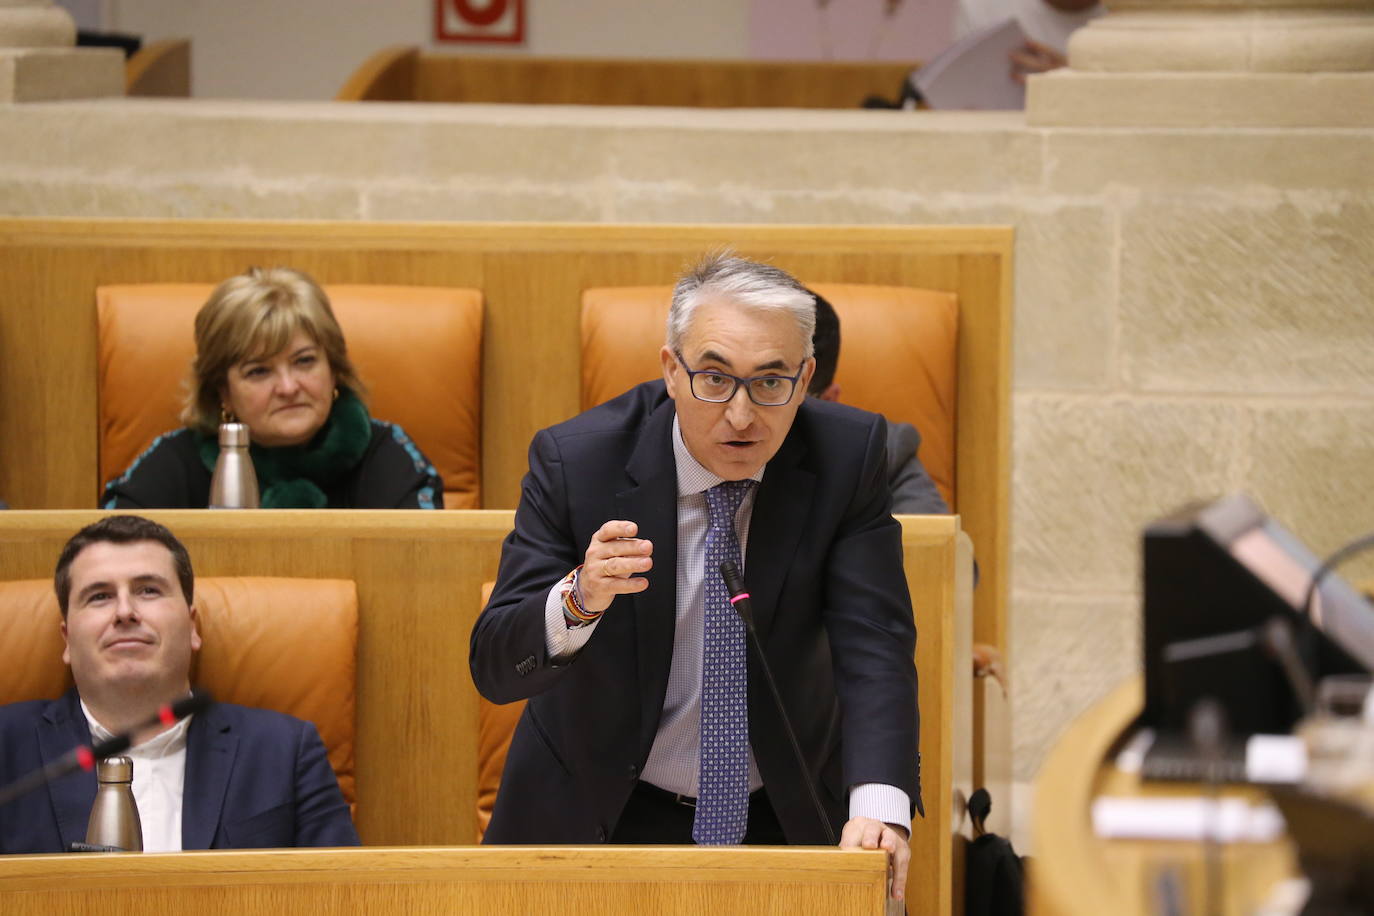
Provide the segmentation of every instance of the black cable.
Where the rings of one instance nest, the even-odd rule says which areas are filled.
[[[1370,532],[1355,539],[1338,549],[1322,562],[1312,576],[1302,606],[1303,618],[1311,622],[1313,600],[1322,580],[1333,570],[1347,559],[1352,556],[1374,547],[1374,532]]]
[[[798,766],[802,779],[829,845],[836,845],[837,841],[828,815],[820,799],[817,788],[795,734],[755,628],[749,595],[744,589],[742,576],[735,561],[728,560],[721,564],[720,571],[725,581],[732,605],[744,625],[749,644],[753,649],[779,715],[780,720]]]

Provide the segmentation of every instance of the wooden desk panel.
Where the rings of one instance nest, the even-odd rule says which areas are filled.
[[[434,914],[469,912],[488,914],[658,914],[747,913],[783,916],[812,912],[844,916],[885,912],[886,860],[881,852],[799,848],[593,847],[472,847],[451,848],[296,850],[0,857],[0,910],[12,916],[62,916],[97,913],[107,916],[144,916],[149,913],[231,912],[259,916],[318,916],[323,913]]]

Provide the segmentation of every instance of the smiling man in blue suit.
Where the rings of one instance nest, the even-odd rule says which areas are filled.
[[[186,549],[164,526],[137,516],[108,517],[81,530],[66,545],[56,566],[55,581],[65,643],[63,658],[71,667],[75,688],[57,700],[23,702],[0,707],[0,786],[57,759],[75,747],[125,732],[152,718],[160,705],[188,692],[191,658],[200,645],[193,595],[194,576]],[[174,725],[156,727],[140,734],[128,754],[134,761],[133,792],[140,812],[145,852],[191,849],[358,845],[358,836],[315,726],[279,713],[220,703]],[[57,853],[84,839],[97,785],[93,773],[80,772],[59,779],[0,808],[0,853]]]

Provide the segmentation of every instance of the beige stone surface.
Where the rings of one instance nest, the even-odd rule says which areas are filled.
[[[1116,262],[1117,258],[1116,215],[1098,205],[1085,203],[1061,203],[1038,207],[1023,204],[1011,219],[1016,228],[1016,301],[1013,343],[1017,389],[1100,390],[1111,386],[1117,372]]]
[[[161,181],[147,179],[92,181],[57,176],[39,179],[0,177],[0,213],[55,217],[230,218],[281,219],[360,219],[361,205],[357,190],[311,182],[244,185],[215,183],[214,176],[185,176],[181,180]]]
[[[1324,557],[1356,537],[1374,531],[1374,403],[1368,400],[1349,402],[1333,401],[1326,403],[1298,400],[1255,408],[1244,449],[1249,465],[1244,481],[1246,489],[1319,556]],[[1340,572],[1357,582],[1374,582],[1374,554],[1368,553],[1342,567]]]
[[[1017,647],[1011,674],[1014,776],[1019,781],[1032,779],[1053,742],[1074,719],[1121,682],[1141,670],[1140,601],[1135,595],[1118,593],[1082,594],[1047,592],[1017,592],[1010,633]]]
[[[1354,342],[1374,340],[1374,195],[1339,197],[1326,193],[1257,192],[1245,199],[1151,198],[1126,209],[1122,217],[1121,328],[1123,377],[1132,388],[1234,395],[1374,395],[1371,349]]]
[[[966,120],[964,130],[929,129],[937,122],[923,119],[903,112],[862,112],[858,121],[839,120],[826,124],[824,137],[811,132],[760,130],[739,131],[647,130],[629,132],[615,138],[613,172],[625,181],[645,183],[680,182],[688,188],[706,191],[737,186],[764,193],[824,191],[830,195],[863,192],[936,194],[956,189],[962,193],[1011,192],[1038,184],[1038,140],[1020,129],[977,129],[978,122]],[[977,170],[968,168],[970,161],[979,163]]]
[[[491,182],[472,181],[461,184],[434,186],[388,182],[371,183],[362,192],[362,219],[386,220],[487,221],[552,221],[595,222],[603,219],[603,209],[596,193],[565,185],[548,185],[528,178],[520,181],[505,180],[494,186]]]
[[[1246,413],[1240,406],[1194,398],[1147,399],[1113,396],[1016,394],[1014,398],[1012,587],[1016,591],[1127,592],[1138,588],[1139,533],[1143,524],[1192,500],[1220,495],[1235,488],[1244,445]],[[1014,601],[1011,616],[1018,617],[1021,609]]]
[[[63,9],[45,0],[34,2],[0,4],[0,48],[49,48],[70,47],[75,43],[76,29],[73,18]]]
[[[1098,207],[1111,192],[1191,191],[1243,200],[1275,190],[1374,191],[1374,129],[1336,129],[1316,131],[1273,129],[1221,130],[1142,129],[1126,130],[1077,128],[1042,131],[1044,142],[1045,191],[1056,194],[1092,195]]]
[[[1119,12],[1093,21],[1073,34],[1069,49],[1069,63],[1075,70],[1138,73],[1166,71],[1212,72],[1338,72],[1374,70],[1374,11],[1306,9],[1294,3],[1292,8],[1258,13],[1157,9]]]
[[[124,90],[123,55],[117,48],[42,48],[8,49],[0,47],[0,103],[37,102],[61,99],[121,96]]]
[[[1027,123],[1034,127],[1070,127],[1295,128],[1374,127],[1374,73],[1103,73],[1063,69],[1031,78],[1027,96]]]

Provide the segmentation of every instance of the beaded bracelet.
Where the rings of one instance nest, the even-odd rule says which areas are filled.
[[[565,587],[562,596],[562,603],[565,616],[565,620],[570,628],[580,627],[597,620],[605,611],[591,612],[587,611],[581,602],[578,587],[578,576],[582,566],[580,565],[566,576],[562,583]]]

